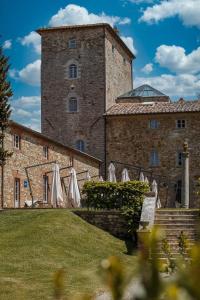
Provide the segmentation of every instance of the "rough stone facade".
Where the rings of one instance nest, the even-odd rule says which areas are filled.
[[[49,137],[72,147],[76,147],[76,140],[83,140],[85,143],[85,152],[105,161],[105,121],[103,115],[107,109],[114,103],[116,97],[121,94],[132,88],[132,70],[131,65],[133,56],[126,46],[111,27],[107,24],[95,24],[97,25],[73,26],[38,30],[42,37],[42,55],[41,78],[42,104],[42,132]],[[78,100],[78,112],[69,112],[68,107],[68,102],[70,97],[76,97]],[[68,75],[68,68],[71,63],[78,65],[78,75],[76,79],[70,79]],[[76,39],[76,47],[69,50],[68,43],[71,38]]]
[[[39,200],[45,206],[51,206],[50,201],[52,173],[46,173],[52,171],[53,163],[55,160],[61,168],[69,166],[73,166],[77,173],[85,171],[85,172],[77,176],[80,188],[81,188],[86,179],[86,171],[88,170],[90,175],[96,179],[98,178],[100,161],[90,156],[75,150],[53,141],[38,133],[16,123],[11,123],[11,124],[5,138],[5,149],[13,153],[12,157],[8,159],[5,169],[4,205],[4,207],[15,207],[14,198],[14,182],[16,178],[20,180],[20,196],[19,207],[24,207],[24,200],[32,200],[30,193],[30,187],[27,183],[28,179],[29,178],[34,200]],[[45,173],[48,177],[48,199],[47,203],[44,203],[44,186],[43,177]],[[16,149],[13,145],[14,134],[20,136],[20,149]],[[59,171],[62,178],[69,175],[70,168]],[[48,158],[46,158],[43,151],[43,147],[48,147]],[[46,165],[28,168],[26,173],[25,168],[44,163],[50,163]],[[69,178],[68,177],[64,179],[66,190],[67,193],[68,182]],[[64,200],[66,200],[67,196],[64,188]]]
[[[130,236],[129,232],[128,234],[128,229],[127,222],[122,214],[118,211],[87,211],[81,210],[73,212],[89,223],[95,226],[108,232],[112,235],[122,239],[131,237]]]
[[[190,150],[190,203],[191,207],[199,207],[200,203],[196,193],[197,193],[198,178],[200,178],[200,112],[186,112],[188,113],[148,114],[107,116],[107,162],[108,164],[111,160],[121,162],[124,164],[129,164],[136,167],[141,167],[156,174],[167,177],[161,179],[161,200],[163,205],[173,206],[177,197],[176,188],[176,183],[183,178],[183,166],[178,166],[177,161],[177,152],[183,152],[183,143],[187,138]],[[150,166],[150,159],[151,151],[155,149],[158,153],[159,157],[159,165],[154,167]],[[140,168],[134,168],[128,167],[131,179],[139,179]],[[186,128],[176,128],[176,120],[186,120]],[[149,125],[150,120],[157,120],[159,125],[157,129],[151,129]],[[118,179],[121,179],[121,172],[125,165],[116,164]],[[151,181],[152,179],[151,172],[146,174]],[[163,188],[166,184],[170,186],[170,189]],[[155,179],[159,182],[159,176]]]

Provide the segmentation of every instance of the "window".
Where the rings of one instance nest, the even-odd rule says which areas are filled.
[[[126,65],[126,59],[124,57],[123,60],[124,65]]]
[[[73,97],[69,99],[69,112],[77,112],[78,109],[77,104],[77,98]]]
[[[20,180],[19,178],[15,178],[14,181],[14,206],[15,208],[19,208],[20,204]]]
[[[70,38],[72,39],[69,39],[68,43],[68,47],[71,49],[75,49],[77,45],[76,44],[76,39],[74,38]]]
[[[154,149],[151,153],[150,160],[150,165],[153,166],[158,166],[160,162],[159,161],[159,156],[157,151],[155,150]]]
[[[13,140],[14,148],[18,149],[22,148],[20,147],[21,145],[20,146],[21,143],[21,137],[19,135],[15,134],[14,133]]]
[[[46,159],[48,159],[49,155],[49,148],[47,146],[43,146],[43,154]]]
[[[44,203],[48,203],[49,187],[49,177],[46,175],[44,175],[43,178],[43,199]]]
[[[183,153],[179,151],[180,152],[177,152],[176,162],[177,166],[182,166],[183,164]]]
[[[176,120],[176,128],[180,128],[178,129],[182,128],[185,128],[186,126],[186,121],[184,120]]]
[[[115,48],[112,44],[112,53],[114,53]]]
[[[77,140],[76,143],[76,149],[83,152],[85,151],[85,144],[83,140]]]
[[[149,127],[152,129],[157,129],[159,126],[159,124],[157,120],[150,120],[149,123]]]
[[[69,78],[73,78],[71,79],[76,78],[77,78],[77,66],[75,64],[71,64],[69,67]]]

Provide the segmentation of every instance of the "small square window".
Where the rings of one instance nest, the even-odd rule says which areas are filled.
[[[19,135],[15,134],[14,133],[13,140],[14,148],[19,149],[21,148],[21,137]]]
[[[149,123],[149,127],[152,129],[157,129],[159,126],[159,122],[156,120],[150,120]]]
[[[43,146],[43,154],[46,159],[48,159],[49,155],[49,148],[47,146]]]
[[[75,49],[77,45],[76,44],[76,39],[72,38],[73,39],[69,39],[68,43],[68,47],[71,49]]]
[[[182,166],[183,164],[183,153],[179,151],[178,153],[177,151],[176,164],[178,166]]]
[[[181,128],[185,128],[186,126],[186,121],[183,119],[179,119],[181,120],[176,120],[176,128],[180,129]]]

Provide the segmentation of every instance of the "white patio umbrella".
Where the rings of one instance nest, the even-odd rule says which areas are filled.
[[[129,174],[128,175],[128,171],[125,167],[122,172],[122,182],[125,182],[130,181]]]
[[[72,207],[76,208],[81,206],[80,199],[81,199],[80,194],[80,193],[77,180],[76,172],[74,168],[71,168],[69,182],[68,196],[69,202],[70,202]]]
[[[140,181],[144,182],[145,180],[143,172],[140,172],[139,181]]]
[[[158,196],[158,188],[156,180],[153,180],[152,185],[152,192],[156,193],[155,194],[155,196],[157,200],[156,204],[157,208],[161,208],[161,202],[159,197]]]
[[[149,184],[149,181],[147,176],[145,176],[144,182],[148,184]]]
[[[51,188],[51,202],[54,208],[56,207],[60,207],[64,206],[63,195],[61,183],[60,177],[59,168],[58,164],[54,164],[53,169],[52,190]]]
[[[91,177],[89,173],[89,171],[87,171],[86,175],[86,179],[87,181],[91,181]]]
[[[104,180],[102,176],[99,177],[99,182],[104,182]]]
[[[115,183],[116,181],[115,171],[115,167],[113,163],[110,163],[108,170],[108,181]]]

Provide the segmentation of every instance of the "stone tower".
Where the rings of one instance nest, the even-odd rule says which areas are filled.
[[[78,149],[105,161],[105,144],[106,142],[105,135],[106,126],[104,116],[105,111],[114,104],[115,99],[120,95],[132,89],[132,63],[133,55],[118,35],[116,31],[108,24],[96,24],[92,25],[81,25],[40,29],[37,31],[42,37],[41,91],[42,97],[41,103],[42,119],[42,133],[57,141]]]

